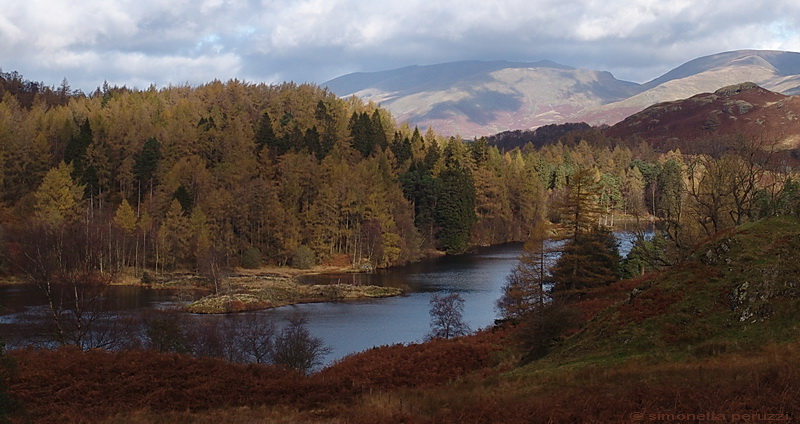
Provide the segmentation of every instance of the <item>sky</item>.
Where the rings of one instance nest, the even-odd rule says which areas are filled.
[[[657,0],[281,0],[11,0],[0,6],[0,69],[5,72],[16,71],[27,79],[58,87],[65,78],[72,88],[90,92],[105,83],[142,89],[186,84],[199,85],[216,79],[224,81],[235,78],[252,83],[309,82],[319,84],[350,72],[367,72],[463,60],[553,61],[571,67],[610,71],[619,79],[642,83],[655,78],[681,64],[701,56],[738,49],[763,49],[800,51],[800,3],[796,0]]]

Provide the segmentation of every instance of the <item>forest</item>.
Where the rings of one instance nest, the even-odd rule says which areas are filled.
[[[643,208],[643,195],[649,182],[634,163],[632,150],[620,146],[576,144],[501,153],[484,139],[467,141],[397,124],[385,110],[354,98],[342,99],[314,85],[287,83],[276,85],[251,84],[233,80],[225,83],[216,81],[197,87],[184,86],[142,90],[105,86],[89,95],[71,92],[65,82],[59,90],[30,93],[31,84],[5,84],[0,105],[0,195],[6,239],[22,246],[32,228],[92,227],[103,252],[96,254],[105,269],[198,271],[211,262],[225,267],[291,264],[298,252],[310,252],[316,264],[344,254],[355,266],[384,267],[409,263],[435,250],[451,253],[465,252],[468,246],[526,240],[536,216],[541,216],[558,197],[574,168],[591,167],[604,185],[602,200],[607,217]]]
[[[644,142],[607,139],[600,129],[577,125],[556,142],[501,151],[485,139],[464,140],[396,123],[386,110],[356,98],[342,99],[312,84],[252,84],[236,80],[141,90],[105,85],[89,95],[71,91],[65,80],[58,89],[28,82],[16,73],[3,73],[0,88],[0,194],[6,254],[5,272],[13,272],[14,258],[31,249],[48,234],[66,243],[65,234],[81,231],[93,244],[92,265],[105,270],[131,270],[135,273],[187,270],[213,275],[223,268],[322,263],[345,256],[355,268],[368,269],[405,264],[437,251],[458,255],[471,246],[530,240],[537,222],[561,223],[575,176],[584,173],[591,188],[592,220],[609,227],[619,218],[657,217],[663,234],[676,249],[677,257],[698,238],[752,219],[786,212],[796,206],[796,188],[790,164],[770,147],[770,140],[739,137],[704,142],[718,147],[715,155],[684,155],[679,151],[657,152]]]

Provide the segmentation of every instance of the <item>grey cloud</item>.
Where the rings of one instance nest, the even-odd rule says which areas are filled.
[[[192,1],[124,0],[112,2],[89,0],[77,3],[53,0],[17,2],[0,15],[0,66],[4,70],[18,70],[28,78],[56,85],[66,76],[73,87],[91,90],[105,81],[133,86],[204,83],[212,79],[240,78],[256,82],[307,81],[320,83],[347,72],[384,70],[414,64],[427,64],[466,59],[530,61],[546,59],[574,67],[608,70],[620,78],[643,82],[695,57],[727,50],[753,48],[800,49],[800,5],[788,0],[770,2],[769,7],[742,0],[718,2],[632,0],[624,2],[530,0],[432,2],[427,0],[389,0],[369,3],[358,0],[220,0]]]

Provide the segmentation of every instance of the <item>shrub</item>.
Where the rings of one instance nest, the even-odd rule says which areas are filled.
[[[316,264],[316,260],[314,252],[306,245],[300,245],[295,251],[293,255],[291,260],[291,264],[294,268],[303,269],[310,269]]]
[[[559,340],[580,322],[580,313],[574,307],[557,302],[553,302],[524,317],[518,329],[517,335],[525,352],[524,361],[530,361],[540,358],[547,354],[551,346]]]
[[[260,267],[262,263],[262,259],[260,250],[255,247],[250,247],[243,252],[241,258],[241,267],[247,269],[255,269]]]
[[[11,375],[14,370],[14,364],[10,358],[5,353],[5,347],[2,341],[0,341],[0,423],[4,423],[9,422],[10,417],[19,407],[18,403],[11,396],[8,390],[8,386]]]
[[[324,345],[322,339],[311,336],[307,328],[307,315],[302,313],[294,313],[288,317],[288,323],[275,338],[272,353],[272,362],[277,365],[298,371],[302,374],[307,374],[314,368],[321,365],[324,356],[331,352],[331,348]]]

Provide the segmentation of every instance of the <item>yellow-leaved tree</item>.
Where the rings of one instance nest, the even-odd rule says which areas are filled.
[[[65,224],[72,223],[79,219],[83,211],[83,204],[84,186],[77,183],[71,178],[72,166],[61,162],[58,166],[49,170],[45,176],[41,184],[34,194],[35,202],[35,216],[37,220],[51,228],[58,228]]]

